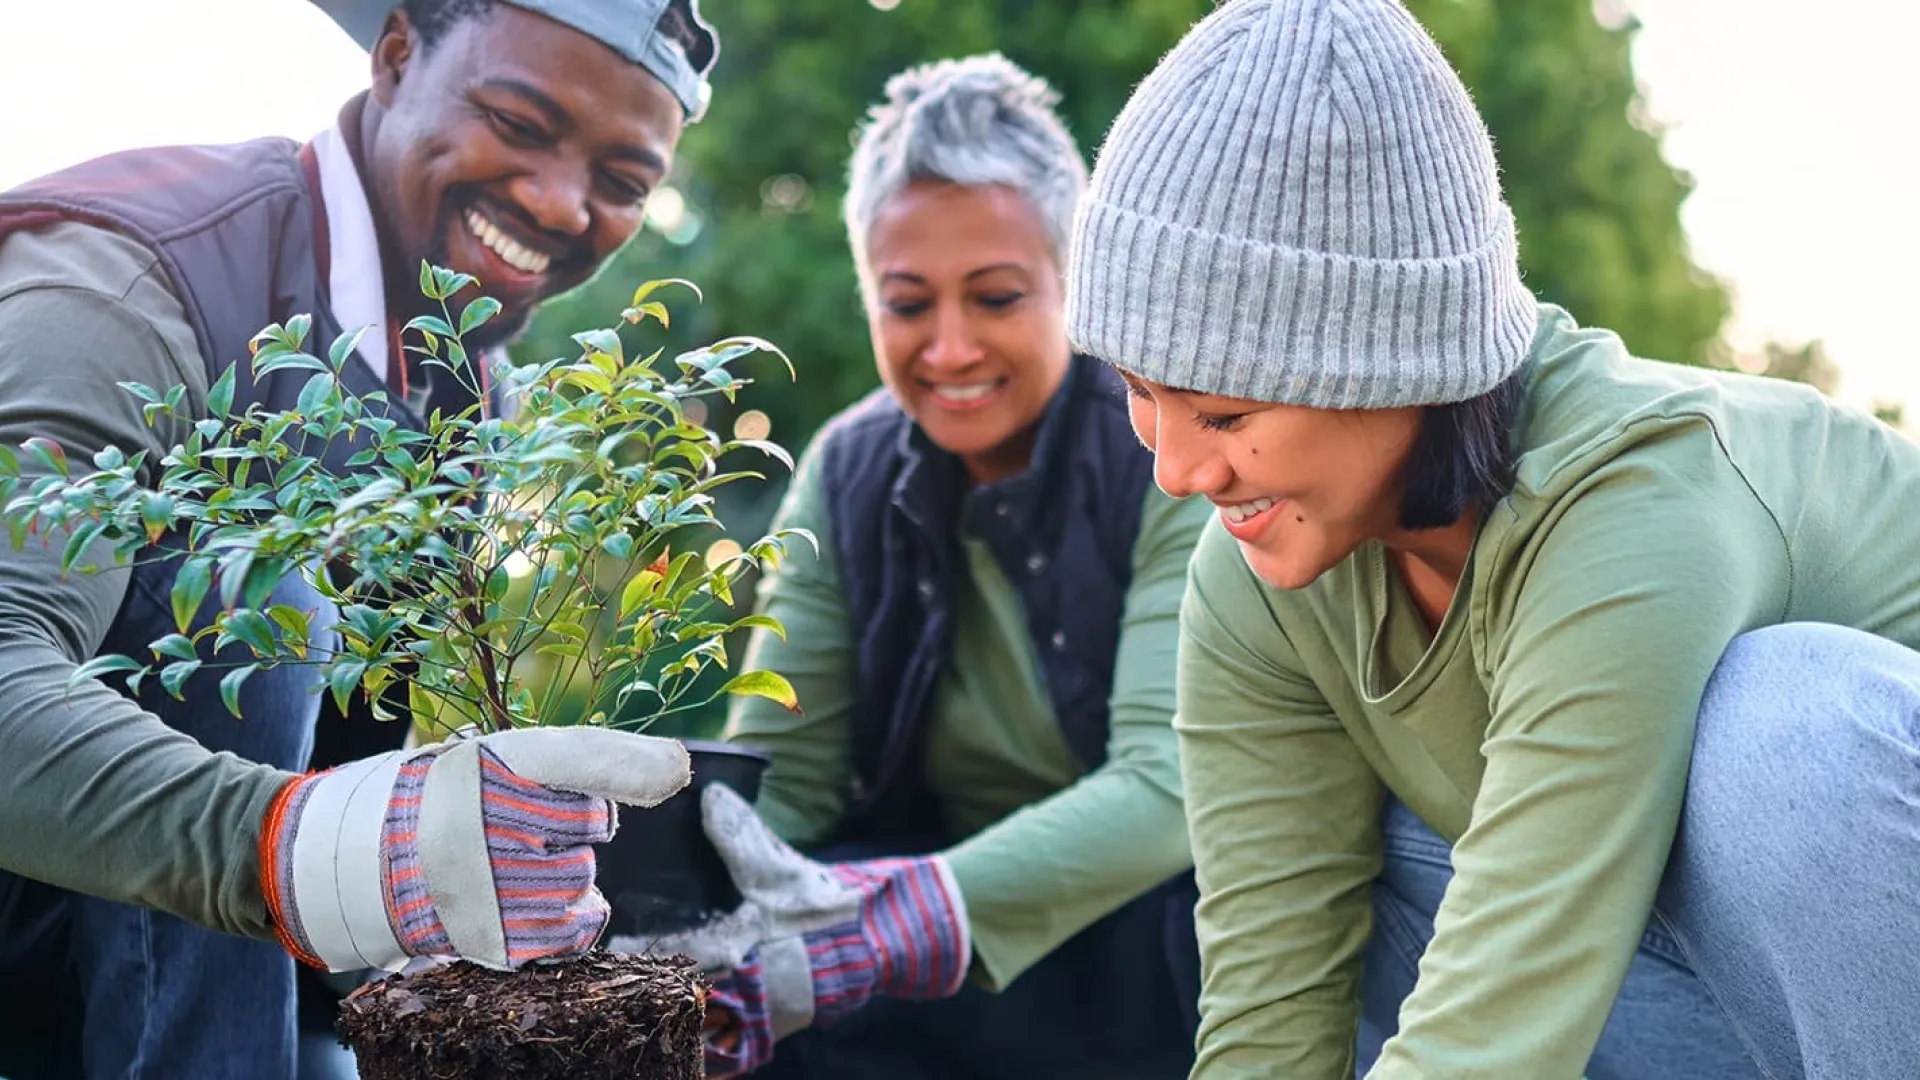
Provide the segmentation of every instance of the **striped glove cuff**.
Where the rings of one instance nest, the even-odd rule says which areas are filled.
[[[970,965],[970,941],[959,891],[943,859],[936,856],[834,864],[827,868],[838,881],[861,895],[860,911],[855,921],[804,935],[815,982],[815,1023],[825,1023],[856,1010],[875,994],[906,1000],[934,1000],[952,996],[963,984]]]

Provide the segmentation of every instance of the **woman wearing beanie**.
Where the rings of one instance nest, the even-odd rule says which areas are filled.
[[[1041,81],[992,54],[918,67],[895,77],[856,143],[845,213],[883,387],[831,420],[804,453],[777,524],[812,530],[819,551],[796,550],[761,594],[787,634],[755,633],[747,664],[789,676],[804,713],[739,701],[726,737],[773,755],[757,808],[716,787],[706,802],[707,827],[747,899],[738,918],[657,945],[723,970],[712,1000],[724,1030],[712,1041],[710,1072],[770,1076],[852,1080],[1187,1077],[1192,1063],[1198,984],[1193,885],[1172,722],[1178,617],[1188,561],[1211,508],[1169,499],[1152,484],[1152,458],[1130,430],[1123,384],[1107,365],[1072,354],[1065,331],[1063,255],[1086,168]]]
[[[1159,487],[1218,508],[1197,550],[1182,618],[1177,723],[1196,866],[1204,984],[1196,1077],[1381,1080],[1915,1076],[1920,1049],[1920,562],[1920,449],[1870,417],[1794,385],[1633,359],[1618,339],[1528,295],[1487,132],[1462,86],[1424,30],[1393,0],[1232,0],[1199,24],[1136,91],[1100,153],[1070,258],[1069,337],[1125,374]]]

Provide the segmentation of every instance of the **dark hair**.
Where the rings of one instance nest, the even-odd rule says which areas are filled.
[[[1509,439],[1523,394],[1523,374],[1516,372],[1492,390],[1463,402],[1425,407],[1415,443],[1404,467],[1404,494],[1401,507],[1401,526],[1408,529],[1431,529],[1453,524],[1471,507],[1487,508],[1510,492],[1514,478],[1514,455]]]
[[[487,15],[493,8],[496,0],[404,0],[402,7],[408,20],[419,34],[423,50],[433,48],[453,26],[465,19]],[[693,11],[691,0],[672,0],[656,24],[660,32],[681,47],[696,70],[704,71],[712,59],[715,45],[712,36],[701,27]]]

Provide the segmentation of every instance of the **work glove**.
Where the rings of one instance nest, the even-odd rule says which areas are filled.
[[[678,741],[591,727],[517,729],[397,751],[294,780],[272,802],[261,833],[261,885],[280,940],[297,958],[328,971],[399,970],[412,957],[458,956],[494,970],[512,970],[532,960],[584,951],[596,944],[609,918],[609,906],[596,888],[593,845],[612,838],[617,820],[615,803],[653,807],[689,784],[689,755]]]
[[[845,1017],[878,994],[908,1001],[948,998],[962,987],[970,963],[971,947],[964,901],[943,856],[823,864],[804,857],[778,838],[743,798],[723,784],[711,784],[702,793],[703,825],[744,900],[736,910],[694,929],[654,940],[649,951],[658,955],[685,954],[713,973],[708,1007],[735,1020],[732,1030],[710,1030],[706,1045],[708,1075],[721,1076],[754,1070],[771,1061],[776,1041],[790,1033]]]

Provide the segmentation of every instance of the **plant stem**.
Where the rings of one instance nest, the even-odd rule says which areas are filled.
[[[506,689],[499,679],[492,643],[487,639],[482,629],[487,621],[485,606],[476,598],[481,594],[479,585],[472,580],[473,572],[471,563],[461,566],[465,594],[469,599],[460,613],[473,635],[475,657],[480,669],[484,704],[491,715],[492,731],[505,731],[514,726],[506,699]]]

